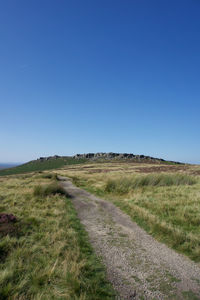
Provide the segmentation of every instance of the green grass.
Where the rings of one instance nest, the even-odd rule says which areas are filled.
[[[89,299],[114,299],[114,293],[111,286],[107,281],[104,268],[96,256],[89,242],[88,236],[78,219],[76,213],[70,200],[65,195],[61,195],[60,191],[55,180],[41,177],[37,175],[32,176],[26,175],[0,179],[0,212],[12,213],[16,216],[18,221],[12,225],[16,229],[8,233],[0,224],[0,299],[42,299],[46,300],[53,299]],[[35,192],[40,184],[47,192]]]
[[[16,167],[7,169],[0,170],[0,176],[12,175],[25,173],[29,172],[42,171],[61,168],[66,165],[81,164],[85,162],[87,160],[83,159],[79,159],[79,160],[72,158],[64,157],[60,157],[62,158],[56,158],[42,161],[38,160],[32,161]]]
[[[147,175],[130,177],[124,177],[116,179],[109,179],[107,183],[106,184],[105,191],[120,194],[127,193],[130,191],[140,187],[151,186],[171,186],[176,185],[174,186],[185,185],[191,185],[196,183],[196,179],[192,176],[187,175],[183,174],[151,174]]]

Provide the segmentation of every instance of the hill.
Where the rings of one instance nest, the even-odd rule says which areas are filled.
[[[13,168],[6,169],[0,170],[0,176],[19,174],[31,172],[42,171],[47,170],[60,168],[64,166],[64,165],[68,165],[84,163],[87,159],[82,159],[78,160],[71,157],[67,157],[51,156],[53,157],[40,158],[18,166]]]
[[[27,163],[12,168],[0,170],[0,176],[19,174],[38,171],[41,171],[60,168],[66,165],[81,164],[90,161],[104,162],[107,161],[126,161],[142,163],[149,163],[172,164],[180,164],[179,162],[167,161],[163,159],[159,158],[155,158],[150,156],[141,155],[137,155],[130,153],[115,153],[111,152],[107,153],[104,153],[96,153],[78,154],[74,156],[60,156],[56,155],[47,157],[41,157],[36,160],[31,161]]]

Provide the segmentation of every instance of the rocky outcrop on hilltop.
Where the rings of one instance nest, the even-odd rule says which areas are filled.
[[[141,155],[135,155],[131,153],[116,153],[110,152],[108,153],[100,152],[98,153],[91,153],[81,154],[77,154],[72,158],[81,159],[79,158],[96,159],[156,159],[154,158],[149,156]]]
[[[78,159],[82,159],[101,160],[131,160],[140,162],[144,161],[145,162],[165,162],[165,160],[160,158],[156,158],[149,156],[141,155],[137,155],[130,153],[116,153],[110,152],[108,153],[100,152],[98,153],[92,153],[80,154],[76,154],[73,158]]]
[[[61,156],[55,155],[54,156],[42,157],[38,158],[37,160],[41,161],[45,161],[55,159],[61,158]]]
[[[49,160],[54,160],[62,158],[70,158],[77,159],[100,160],[104,161],[105,160],[123,160],[128,160],[138,162],[154,162],[159,163],[166,162],[164,159],[151,157],[151,156],[140,155],[136,155],[132,153],[119,153],[109,152],[107,153],[103,152],[99,152],[97,153],[93,153],[77,154],[73,156],[60,156],[56,155],[47,157],[41,157],[37,160],[43,162]],[[169,163],[172,163],[181,164],[178,162],[169,161]]]

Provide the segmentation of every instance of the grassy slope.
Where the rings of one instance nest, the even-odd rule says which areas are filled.
[[[11,175],[27,173],[29,172],[42,171],[60,168],[66,165],[81,164],[89,161],[87,160],[89,159],[76,159],[68,157],[61,157],[57,158],[53,158],[48,160],[37,160],[31,161],[27,163],[11,168],[0,170],[0,176],[4,176]],[[162,161],[162,164],[173,165],[177,165],[177,163],[175,162]],[[97,160],[95,163],[100,164],[105,162],[105,160]],[[123,160],[114,160],[114,162],[123,162]]]
[[[142,166],[140,174],[137,173],[137,180],[135,180],[135,175],[134,166],[120,165],[113,167],[110,163],[110,166],[106,165],[96,173],[94,165],[89,166],[82,171],[77,166],[77,172],[65,171],[66,175],[71,176],[75,184],[84,188],[92,192],[113,202],[128,214],[141,226],[153,235],[159,240],[167,244],[177,250],[187,255],[195,261],[200,261],[200,232],[199,228],[200,220],[200,208],[199,206],[200,196],[199,192],[200,188],[200,176],[190,177],[192,171],[190,167],[179,172],[186,175],[178,175],[165,172],[166,176],[160,176],[162,180],[155,184],[157,177],[153,172],[147,176],[142,173]],[[195,169],[195,172],[200,172],[200,170]],[[145,176],[148,180],[144,180]]]
[[[64,196],[56,193],[55,182],[53,188],[44,188],[41,194],[41,189],[35,188],[38,184],[42,185],[47,184],[52,186],[53,180],[51,177],[40,175],[20,175],[13,177],[1,177],[0,182],[0,212],[12,213],[17,216],[18,222],[14,224],[14,231],[3,236],[2,225],[0,225],[0,285],[1,289],[0,294],[0,299],[93,299],[112,299],[114,298],[112,289],[105,278],[105,271],[94,254],[89,242],[88,237],[77,217],[70,200]]]
[[[38,160],[32,161],[22,165],[12,168],[8,169],[0,170],[0,176],[12,175],[38,171],[42,171],[47,170],[60,168],[66,165],[80,164],[85,162],[87,160],[83,159],[78,160],[71,158],[63,158],[65,157],[61,158],[46,160],[42,161]]]

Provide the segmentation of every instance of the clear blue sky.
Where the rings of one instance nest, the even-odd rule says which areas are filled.
[[[0,4],[0,151],[0,162],[21,162],[47,155],[71,155],[76,153],[108,151],[117,152],[129,152],[154,156],[172,160],[200,163],[200,0],[170,0],[166,1],[156,0],[78,0],[74,1],[62,0],[2,0]]]

